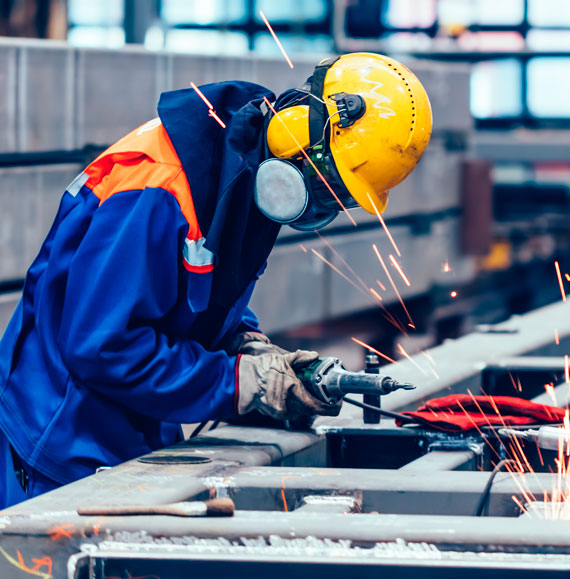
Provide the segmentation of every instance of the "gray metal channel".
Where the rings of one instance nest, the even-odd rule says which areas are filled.
[[[70,151],[78,148],[75,138],[75,54],[65,43],[25,42],[20,46],[18,64],[18,101],[17,130],[18,151],[29,153],[52,151]]]
[[[21,296],[20,292],[8,292],[10,293],[0,294],[0,336],[3,334],[7,326]]]
[[[66,187],[81,169],[79,165],[71,164],[13,167],[0,168],[0,282],[19,280],[23,278],[27,269],[37,254],[57,212],[60,200]]]
[[[326,242],[317,237],[308,241],[302,238],[295,243],[295,233],[288,228],[283,234],[288,243],[280,243],[274,249],[269,260],[267,270],[256,285],[251,304],[261,321],[264,331],[272,333],[300,324],[319,321],[386,304],[397,303],[398,298],[373,249],[376,245],[400,295],[405,299],[423,294],[435,285],[449,285],[450,289],[473,279],[476,274],[475,259],[459,254],[460,219],[456,217],[444,217],[432,223],[426,234],[415,234],[411,226],[391,225],[390,232],[401,254],[400,259],[379,222],[373,229],[361,230],[357,228],[336,232],[323,232]],[[390,253],[396,257],[411,285],[405,283],[389,260]],[[443,273],[444,263],[452,263],[453,275]],[[382,302],[371,292],[370,287],[380,295]],[[409,322],[402,309],[402,319]],[[314,254],[315,249],[321,257]]]
[[[0,154],[5,153],[12,153],[16,150],[17,142],[16,117],[17,73],[17,50],[13,42],[0,39],[0,122],[3,129],[0,133]]]
[[[156,106],[160,92],[165,88],[159,85],[159,69],[165,67],[166,59],[163,55],[149,53],[141,49],[131,49],[118,51],[81,49],[77,51],[77,144],[79,148],[89,145],[108,145],[157,115]]]

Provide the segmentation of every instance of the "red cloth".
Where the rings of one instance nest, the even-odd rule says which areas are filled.
[[[562,423],[566,410],[559,408],[535,403],[515,397],[498,396],[449,395],[445,397],[430,400],[414,412],[403,412],[402,414],[411,418],[418,424],[430,426],[436,429],[451,432],[467,431],[489,425],[498,426]],[[396,425],[401,426],[408,423],[396,418]]]

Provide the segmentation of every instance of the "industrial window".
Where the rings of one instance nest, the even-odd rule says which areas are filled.
[[[68,39],[69,43],[75,46],[117,48],[121,47],[125,42],[125,37],[123,25],[124,17],[124,0],[99,0],[95,2],[91,0],[69,0],[68,14],[69,24]]]
[[[213,0],[203,1],[181,0],[162,0],[160,10],[160,17],[166,24],[171,25],[185,24],[190,23],[200,25],[221,25],[244,21],[247,15],[246,8],[246,4],[244,0]]]
[[[500,118],[509,117],[513,118],[519,116],[522,112],[521,89],[521,65],[516,59],[505,59],[478,63],[474,65],[470,86],[470,93],[471,111],[475,118]]]
[[[567,0],[528,0],[529,4],[528,9],[528,18],[530,26],[545,27],[551,27],[570,26],[570,6]]]
[[[570,117],[570,101],[568,97],[570,93],[570,58],[558,57],[560,58],[533,58],[528,62],[528,102],[529,112],[532,116],[546,118]]]
[[[435,0],[390,0],[382,17],[384,24],[389,27],[394,28],[410,28],[414,27],[421,28],[428,28],[434,24],[436,17],[436,5]]]

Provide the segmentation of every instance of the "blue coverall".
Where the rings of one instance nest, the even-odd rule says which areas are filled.
[[[29,497],[94,473],[98,466],[114,465],[179,441],[180,424],[225,417],[234,413],[236,359],[223,350],[235,333],[257,329],[257,319],[247,306],[257,278],[265,263],[280,228],[261,215],[252,202],[254,174],[264,155],[262,97],[275,98],[264,88],[250,83],[230,82],[201,87],[228,128],[222,129],[207,113],[207,108],[192,89],[164,93],[159,104],[159,117],[140,127],[105,151],[66,189],[51,230],[27,274],[22,298],[0,344],[0,509],[26,498],[14,477],[9,445],[21,460],[30,479]]]

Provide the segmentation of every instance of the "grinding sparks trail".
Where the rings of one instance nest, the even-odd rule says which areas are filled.
[[[555,393],[554,385],[552,382],[548,384],[545,384],[545,390],[548,395],[552,400],[554,406],[558,406]]]
[[[398,344],[397,347],[401,354],[420,370],[421,373],[426,376],[428,375],[422,367],[418,364],[413,359],[406,351],[401,344]]]
[[[363,290],[359,286],[339,269],[316,250],[312,247],[311,252],[320,259],[332,269],[357,289],[360,291]]]
[[[558,345],[560,344],[558,329],[555,329],[554,332],[555,340],[555,344]]]
[[[364,293],[368,298],[371,292],[376,301],[382,301],[382,298],[374,291],[365,284],[362,279],[357,276],[348,264],[329,243],[329,247],[336,253],[341,260],[362,284],[362,287],[360,286],[331,262],[328,260],[315,249],[311,247],[311,252],[349,283],[356,289]],[[383,304],[378,304],[382,308],[385,319],[405,335],[407,335],[403,326],[384,306]],[[327,240],[321,236],[322,239],[326,242]]]
[[[369,288],[370,291],[375,298],[379,301],[383,301],[382,298],[374,288]]]
[[[397,289],[393,280],[379,252],[377,247],[374,243],[372,246],[375,253],[378,259],[388,278],[390,283],[400,302],[407,316],[412,327],[415,327],[414,323],[408,311],[400,294]]]
[[[316,235],[326,244],[333,253],[341,262],[355,279],[359,282],[363,289],[367,294],[369,290],[378,301],[382,301],[382,297],[372,288],[369,288],[358,274],[354,270],[346,260],[333,246],[328,239],[321,234],[318,230],[315,230]],[[387,320],[389,322],[406,335],[403,325],[385,308],[383,304],[380,304],[384,314],[384,316]]]
[[[210,109],[208,114],[215,119],[222,128],[226,128],[226,124],[222,121],[213,109]]]
[[[197,86],[194,82],[190,82],[190,85],[207,106],[209,110],[208,109],[208,114],[217,121],[220,126],[225,129],[226,125],[219,117],[216,113],[212,104]]]
[[[328,239],[323,236],[318,230],[315,230],[316,235],[326,244],[333,253],[349,271],[354,277],[361,285],[365,291],[368,291],[368,287],[365,283],[360,276],[358,276],[354,270],[346,260],[333,246]]]
[[[268,99],[264,96],[264,101],[289,134],[299,149],[300,152],[305,158],[319,177],[325,186],[333,196],[334,198],[345,213],[347,217],[355,227],[358,226],[356,222],[346,209],[339,197],[338,197],[324,177],[296,138],[283,121],[277,114],[277,112]]]
[[[291,69],[295,67],[294,66],[281,43],[278,38],[270,24],[262,11],[260,9],[259,13],[264,23],[268,29]]]
[[[519,492],[512,496],[513,500],[522,511],[530,504],[539,500],[544,504],[542,517],[548,519],[570,519],[570,445],[567,441],[570,434],[570,412],[566,409],[558,445],[558,456],[554,460],[556,470],[549,469],[555,475],[552,479],[552,489],[543,488],[536,497],[528,486],[528,477],[532,477],[540,485],[542,481],[538,477],[525,453],[525,448],[518,436],[509,435],[504,439],[500,438],[496,439],[513,462],[504,465],[517,487]],[[462,405],[458,403],[463,412],[471,421],[474,427],[488,444],[491,451],[499,458],[497,451],[488,439],[488,433],[483,433]],[[467,392],[478,411],[484,418],[488,426],[496,432],[496,426],[492,426],[490,418],[468,388]],[[501,414],[493,397],[489,395],[488,400],[504,428],[507,422]],[[524,444],[532,444],[533,456],[535,451],[541,466],[545,467],[545,461],[539,447],[529,442]],[[545,384],[545,390],[556,406],[556,401],[553,383]],[[487,396],[482,389],[481,393]]]
[[[351,337],[351,340],[367,349],[372,352],[378,355],[384,359],[391,363],[396,363],[396,361],[383,353],[362,341],[354,337]]]
[[[447,273],[451,271],[451,269],[448,261],[447,261],[443,264],[442,271],[445,273]]]
[[[401,254],[389,230],[384,221],[373,200],[369,193],[366,193],[369,199],[383,228],[395,251],[400,258]]]
[[[554,263],[558,280],[562,296],[563,301],[565,302],[566,300],[566,295],[565,291],[558,261],[555,261]]]
[[[401,267],[397,262],[393,255],[389,253],[389,258],[393,265],[400,275],[404,281],[407,286],[410,287],[411,285],[408,279],[404,273]]]

